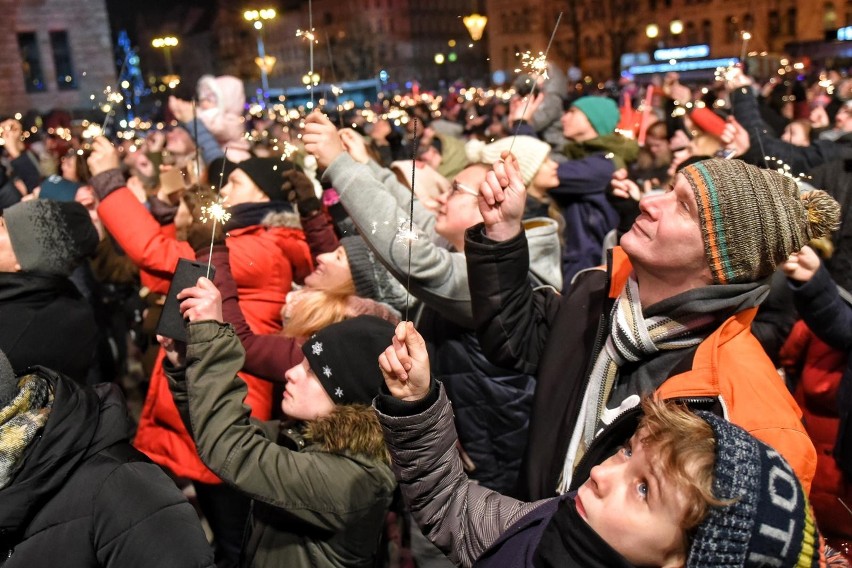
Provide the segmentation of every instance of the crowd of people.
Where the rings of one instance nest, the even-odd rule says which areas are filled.
[[[170,96],[164,130],[87,140],[58,112],[31,129],[12,117],[0,121],[0,566],[314,567],[575,566],[847,566],[852,554],[852,302],[852,80],[836,73],[818,80],[756,80],[734,67],[714,83],[686,85],[675,74],[653,79],[655,96],[624,80],[620,92],[580,92],[555,68],[545,76],[521,76],[507,98],[472,90],[369,113],[334,109],[249,116],[242,83],[234,77],[202,77],[192,101]],[[177,286],[187,259],[203,275]],[[160,324],[171,315],[184,323],[177,331]]]

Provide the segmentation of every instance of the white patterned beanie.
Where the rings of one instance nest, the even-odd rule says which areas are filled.
[[[335,404],[370,404],[379,391],[383,378],[378,363],[378,357],[391,343],[395,328],[392,324],[385,320],[371,315],[362,315],[333,324],[317,332],[303,344],[302,350],[311,368]]]
[[[825,552],[807,497],[793,470],[780,454],[742,429],[709,412],[696,412],[712,428],[716,442],[713,490],[714,497],[730,504],[711,508],[707,517],[697,528],[689,552],[686,568],[767,567],[801,568],[821,566]]]
[[[502,152],[507,151],[511,149],[518,162],[519,170],[525,186],[529,186],[537,173],[549,156],[552,150],[549,144],[537,138],[530,136],[520,135],[518,136],[506,137],[487,144],[478,140],[472,140],[466,143],[465,148],[466,154],[471,163],[481,163],[490,165],[500,161]]]

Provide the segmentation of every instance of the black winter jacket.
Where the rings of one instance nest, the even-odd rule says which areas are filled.
[[[825,190],[841,204],[841,224],[839,229],[833,236],[833,242],[835,246],[835,254],[826,262],[826,266],[833,280],[848,291],[852,291],[852,159],[833,161],[813,170],[809,182],[815,187]]]
[[[85,379],[94,357],[97,345],[98,331],[92,309],[68,278],[24,272],[0,273],[0,350],[5,352],[13,368],[18,371],[34,365],[43,365],[82,383]]]
[[[0,565],[4,568],[108,567],[113,568],[188,568],[213,566],[213,555],[194,510],[172,481],[129,444],[129,423],[124,400],[115,385],[103,384],[94,389],[80,387],[69,379],[42,367],[27,369],[47,378],[54,387],[54,404],[41,435],[30,444],[10,484],[0,490]]]

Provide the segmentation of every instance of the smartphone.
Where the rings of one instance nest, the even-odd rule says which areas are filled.
[[[734,157],[737,152],[733,149],[724,149],[724,148],[717,151],[714,156],[718,158],[726,159],[730,159]]]
[[[186,322],[180,312],[179,306],[180,302],[176,297],[178,293],[184,289],[195,286],[200,277],[205,276],[212,280],[216,271],[211,265],[209,277],[207,273],[207,264],[185,259],[179,259],[156,327],[155,334],[186,342],[187,338],[185,326]]]

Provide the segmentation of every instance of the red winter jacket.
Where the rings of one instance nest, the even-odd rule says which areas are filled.
[[[226,242],[231,257],[233,276],[238,286],[239,297],[248,324],[255,333],[274,333],[281,328],[280,311],[293,281],[301,281],[312,269],[311,255],[301,229],[255,225],[230,231]],[[98,214],[104,225],[131,259],[146,273],[155,291],[165,292],[179,258],[195,259],[195,255],[189,244],[170,237],[126,187],[110,193],[99,205]],[[163,352],[158,356],[139,424],[134,445],[153,460],[179,476],[206,483],[218,483],[218,479],[199,459],[191,435],[186,431],[175,406],[162,367]],[[249,388],[245,403],[252,408],[252,416],[262,420],[270,419],[272,406],[272,385],[251,375],[239,373]]]

